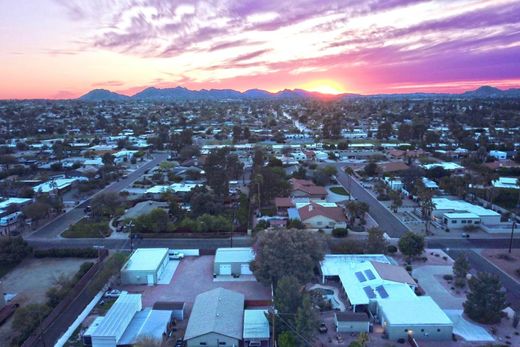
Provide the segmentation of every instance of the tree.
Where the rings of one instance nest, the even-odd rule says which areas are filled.
[[[144,233],[148,232],[157,233],[164,232],[168,231],[169,219],[168,213],[164,209],[156,208],[151,211],[147,214],[137,217],[134,221],[135,225],[133,230],[137,233],[143,232]]]
[[[501,319],[501,311],[507,307],[506,298],[505,294],[502,290],[498,276],[488,273],[479,273],[468,281],[469,291],[466,302],[463,305],[465,314],[467,314],[469,318],[479,323],[490,324],[499,323]]]
[[[392,134],[393,128],[391,123],[387,122],[383,122],[379,124],[376,136],[379,139],[388,139]]]
[[[391,205],[391,207],[394,212],[398,212],[398,209],[402,206],[403,202],[402,198],[400,193],[394,190],[390,190],[389,195],[390,198],[392,202]]]
[[[108,193],[103,193],[96,196],[92,199],[92,216],[96,218],[100,219],[107,216],[109,217],[114,215],[117,209],[121,203],[121,196],[115,192],[106,192]]]
[[[297,346],[296,341],[293,334],[292,333],[288,331],[284,331],[278,335],[278,346],[281,347],[295,347]]]
[[[22,211],[23,211],[23,213],[26,217],[31,219],[36,222],[46,217],[49,213],[51,207],[47,204],[42,202],[35,201],[34,203],[24,207]]]
[[[453,273],[455,277],[461,279],[465,280],[470,268],[470,265],[468,260],[465,254],[461,254],[455,261],[453,265]]]
[[[114,162],[115,158],[112,154],[107,152],[102,157],[102,161],[104,165],[109,167],[114,165]]]
[[[367,239],[365,252],[368,254],[377,254],[386,253],[387,248],[388,244],[387,240],[384,237],[384,232],[380,228],[374,227],[367,230],[368,234],[368,238]]]
[[[281,278],[278,282],[275,290],[274,297],[274,304],[275,308],[279,311],[286,320],[293,322],[294,320],[294,316],[297,312],[302,302],[303,297],[302,294],[303,287],[299,282],[294,276],[289,275]]]
[[[398,243],[398,247],[401,253],[410,259],[411,258],[420,255],[424,250],[425,243],[424,240],[424,236],[415,233],[411,231],[406,231],[400,238]]]
[[[295,325],[298,332],[297,337],[299,337],[301,345],[312,345],[311,341],[312,341],[317,330],[318,324],[318,319],[317,314],[315,310],[312,306],[311,300],[308,294],[304,294],[301,306],[298,308],[295,319]]]
[[[0,265],[10,265],[19,263],[21,261],[32,252],[32,249],[22,237],[12,237],[8,238],[0,238]]]
[[[255,252],[255,260],[250,264],[254,274],[259,281],[265,284],[275,283],[287,274],[291,274],[301,283],[305,283],[312,279],[315,268],[324,257],[324,251],[325,247],[322,235],[308,231],[291,229],[289,230],[267,230],[261,231],[258,235],[254,246]]]
[[[374,162],[369,162],[364,168],[364,173],[368,176],[376,176],[380,171],[380,169],[378,165]]]
[[[29,304],[16,310],[13,319],[12,326],[15,332],[16,331],[18,335],[15,339],[17,341],[16,345],[21,345],[31,334],[35,332],[37,328],[46,316],[50,313],[51,309],[50,307],[44,304],[32,303],[34,304]]]

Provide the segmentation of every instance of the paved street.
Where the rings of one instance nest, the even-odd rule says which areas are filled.
[[[70,226],[76,223],[85,216],[84,211],[83,211],[93,197],[99,194],[109,192],[119,192],[128,186],[141,176],[145,171],[150,169],[167,159],[168,155],[169,154],[163,153],[154,154],[155,158],[129,174],[127,178],[114,182],[96,193],[91,197],[77,206],[77,207],[59,216],[53,220],[32,233],[27,239],[43,239],[56,238]]]
[[[341,166],[337,165],[338,171],[336,175],[337,180],[346,190],[350,192],[353,197],[368,204],[369,206],[369,213],[376,221],[383,230],[391,237],[397,238],[410,229],[405,225],[364,188],[361,185],[356,179],[346,174]]]

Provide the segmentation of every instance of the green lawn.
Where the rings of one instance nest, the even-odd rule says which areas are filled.
[[[110,236],[111,233],[108,225],[109,221],[107,218],[98,222],[88,219],[82,219],[77,223],[69,227],[61,236],[67,238],[104,238]]]
[[[348,196],[349,194],[343,187],[339,186],[334,186],[336,187],[331,187],[330,190],[331,191],[336,194],[341,195]]]

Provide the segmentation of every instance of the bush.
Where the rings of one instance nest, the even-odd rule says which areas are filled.
[[[443,274],[443,279],[444,279],[448,281],[454,280],[453,279],[453,275],[449,274],[445,274],[444,276]]]
[[[454,286],[458,288],[462,288],[465,287],[466,282],[464,278],[455,278],[454,285]]]
[[[413,268],[412,269],[412,265],[406,265],[405,269],[406,269],[407,272],[411,272]]]
[[[336,228],[332,230],[332,236],[336,237],[341,238],[348,236],[348,229],[344,228]]]
[[[15,312],[12,323],[13,328],[17,333],[16,337],[13,338],[11,342],[12,345],[21,345],[37,328],[42,320],[50,313],[51,309],[50,307],[44,304],[38,304],[34,303],[20,308]]]
[[[397,247],[393,245],[389,245],[387,248],[387,252],[390,254],[395,254],[397,251]]]
[[[70,257],[81,258],[98,258],[98,250],[91,248],[50,248],[52,249],[39,250],[35,250],[33,255],[37,258],[53,257],[54,258],[66,258]]]

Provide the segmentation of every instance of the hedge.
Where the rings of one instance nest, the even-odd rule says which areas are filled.
[[[65,258],[69,257],[82,258],[98,258],[98,250],[93,248],[50,248],[52,249],[36,250],[34,252],[34,257],[39,258],[51,257],[56,258]]]

